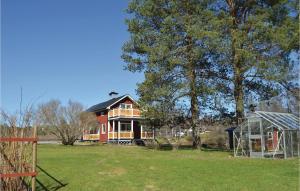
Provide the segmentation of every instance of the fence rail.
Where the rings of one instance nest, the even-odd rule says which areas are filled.
[[[37,173],[36,169],[37,157],[37,128],[35,125],[33,128],[33,132],[32,137],[23,137],[23,128],[22,130],[21,137],[0,137],[0,142],[3,144],[1,150],[0,155],[1,153],[1,163],[7,165],[1,165],[0,168],[0,176],[1,180],[11,181],[12,180],[8,178],[19,178],[23,185],[28,186],[21,177],[31,177],[31,190],[34,191],[36,190],[36,179]],[[17,154],[17,153],[23,158],[24,155],[25,157],[26,152],[24,152],[18,153],[18,151],[19,150],[10,150],[5,149],[9,145],[13,144],[13,147],[20,148],[24,151],[25,142],[28,143],[28,146],[31,146],[32,152],[30,157],[31,159],[31,165],[25,162],[19,161],[15,159],[10,159],[12,158],[8,155],[12,153]]]
[[[37,142],[37,138],[33,137],[27,137],[29,138],[23,137],[0,137],[0,142]]]
[[[0,178],[6,178],[21,177],[32,177],[37,175],[37,172],[27,172],[23,173],[12,173],[4,174],[0,174]]]

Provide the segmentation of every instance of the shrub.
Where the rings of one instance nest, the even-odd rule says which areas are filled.
[[[217,126],[216,128],[211,131],[201,135],[202,140],[202,144],[208,146],[206,147],[214,148],[218,148],[222,149],[226,147],[226,139],[227,137],[226,133],[223,128]]]

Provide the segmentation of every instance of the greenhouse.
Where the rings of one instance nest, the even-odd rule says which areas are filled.
[[[284,158],[295,157],[299,156],[300,140],[299,117],[289,113],[266,112],[264,111],[255,111],[248,116],[245,121],[234,130],[233,135],[234,156],[247,156],[255,158]]]

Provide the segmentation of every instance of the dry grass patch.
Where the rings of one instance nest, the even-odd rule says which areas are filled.
[[[121,167],[116,167],[118,168],[114,168],[108,171],[102,171],[98,172],[98,174],[112,177],[116,176],[120,176],[127,173],[127,170],[126,169]]]

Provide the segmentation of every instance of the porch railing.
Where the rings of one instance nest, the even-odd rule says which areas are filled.
[[[145,131],[141,132],[141,138],[144,139],[152,139],[153,137],[153,132],[148,132]]]
[[[109,118],[114,117],[140,117],[141,115],[141,113],[139,109],[127,109],[115,108],[117,109],[113,109],[108,112],[108,116]]]
[[[124,131],[119,133],[117,132],[109,132],[108,136],[110,140],[111,139],[115,138],[113,139],[119,139],[117,138],[122,139],[132,139],[133,137],[133,132],[129,131]],[[120,133],[120,137],[118,137],[119,135]]]
[[[100,134],[83,134],[83,140],[99,140],[100,136]]]

